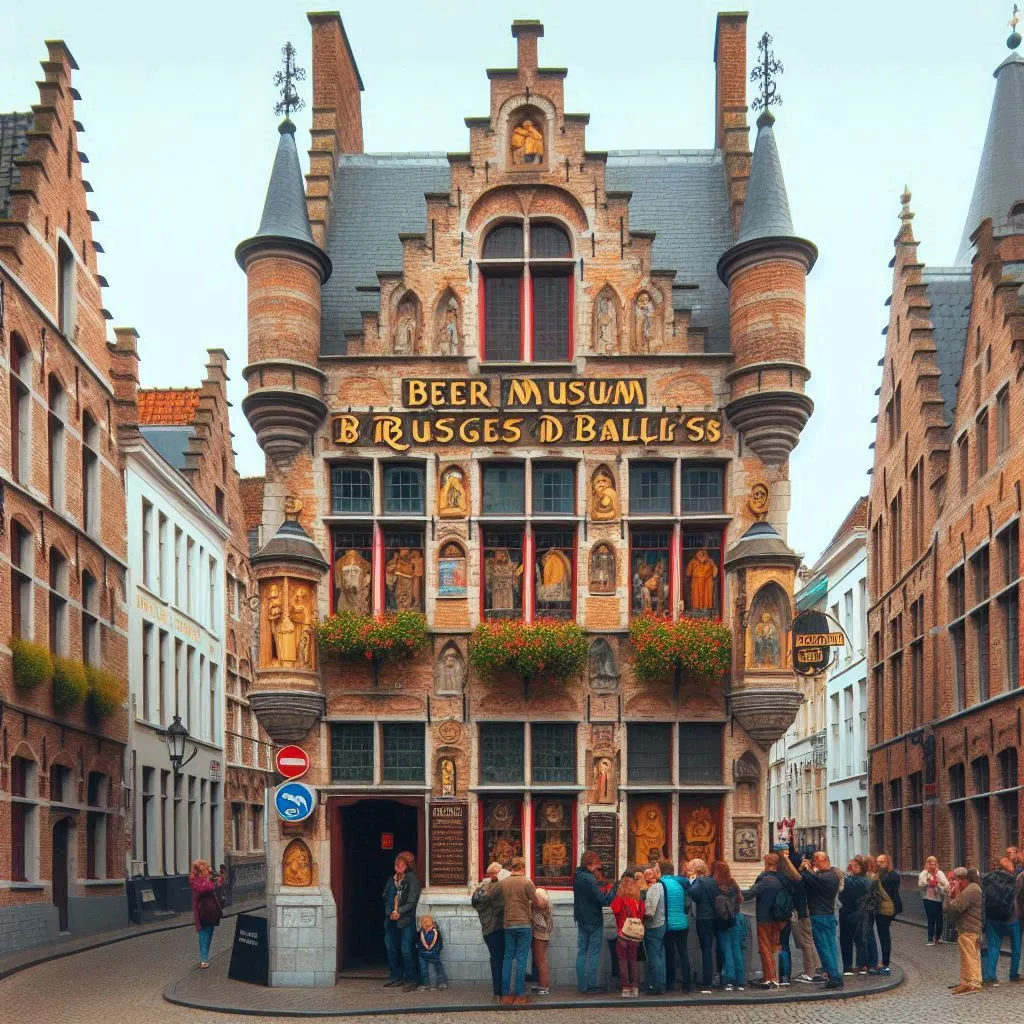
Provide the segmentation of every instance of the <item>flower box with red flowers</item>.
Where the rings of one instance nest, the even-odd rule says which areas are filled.
[[[643,616],[633,620],[630,626],[630,637],[634,655],[633,661],[635,675],[640,680],[646,682],[668,679],[680,673],[683,679],[703,682],[718,681],[730,669],[732,638],[730,628],[719,621],[700,618],[683,617],[675,621],[653,616]]]
[[[365,658],[376,666],[411,658],[428,644],[429,638],[425,616],[414,612],[401,611],[373,616],[362,616],[347,611],[330,617],[316,626],[320,656],[344,659]]]
[[[564,682],[581,675],[586,663],[588,649],[585,631],[577,623],[551,619],[539,619],[529,623],[522,620],[499,620],[481,622],[473,632],[469,646],[469,660],[481,680],[492,681],[501,673],[510,672],[526,680],[544,678]]]

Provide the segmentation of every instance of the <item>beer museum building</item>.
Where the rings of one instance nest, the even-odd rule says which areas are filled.
[[[304,183],[293,122],[284,120],[259,231],[236,250],[248,284],[247,416],[267,457],[261,547],[251,559],[260,599],[260,652],[249,703],[276,744],[296,743],[309,754],[312,812],[268,813],[268,889],[273,984],[330,985],[341,972],[383,958],[382,890],[396,852],[412,851],[424,890],[420,905],[441,920],[450,975],[460,980],[490,977],[469,888],[492,861],[524,856],[530,876],[555,894],[554,980],[567,980],[573,954],[571,879],[583,849],[598,850],[608,879],[649,858],[729,860],[740,879],[751,879],[767,846],[764,789],[767,748],[790,724],[801,701],[789,650],[797,556],[787,547],[788,459],[811,412],[804,355],[805,283],[817,250],[793,230],[770,111],[760,113],[752,153],[748,127],[746,15],[720,14],[714,43],[715,141],[708,149],[600,152],[586,148],[588,116],[565,109],[566,69],[538,65],[539,22],[515,22],[516,66],[489,70],[490,108],[467,119],[465,152],[373,155],[363,152],[359,71],[338,14],[312,14],[312,141]]]

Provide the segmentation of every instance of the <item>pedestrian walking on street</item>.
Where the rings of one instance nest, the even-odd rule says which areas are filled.
[[[892,946],[891,941],[891,924],[903,909],[900,891],[901,877],[898,871],[894,870],[891,860],[886,854],[879,854],[876,859],[879,880],[881,887],[881,905],[875,921],[881,958],[879,973],[883,975],[891,974],[890,963]]]
[[[986,946],[986,955],[983,965],[983,985],[997,985],[997,968],[1003,939],[1010,939],[1011,960],[1008,980],[1020,981],[1021,935],[1021,923],[1017,915],[1016,896],[1016,882],[1012,862],[1006,857],[999,862],[994,870],[985,875],[982,882]]]
[[[200,968],[205,969],[209,967],[210,951],[214,930],[222,918],[221,904],[216,893],[218,883],[208,862],[198,859],[191,866],[189,882],[192,892],[192,908],[195,927],[198,937]]]
[[[926,860],[924,869],[920,872],[918,883],[927,920],[927,940],[926,945],[933,946],[941,943],[944,923],[943,910],[943,902],[949,887],[947,877],[939,868],[938,862],[935,856],[929,856]]]
[[[637,997],[639,993],[639,977],[637,954],[644,935],[644,905],[641,900],[639,887],[634,878],[626,877],[620,881],[616,894],[610,905],[611,910],[616,922],[617,935],[615,947],[622,998]]]
[[[691,990],[691,972],[687,945],[690,926],[690,916],[687,912],[688,895],[692,883],[685,873],[687,864],[677,876],[671,862],[664,861],[659,864],[661,882],[665,890],[666,912],[666,930],[664,942],[666,963],[666,991],[672,991],[676,989],[677,962],[681,971],[681,983],[678,987],[680,991],[687,992]]]
[[[664,942],[667,929],[665,894],[665,887],[661,881],[659,868],[655,866],[645,870],[645,880],[647,887],[645,898],[645,925],[644,944],[647,967],[647,993],[660,996],[665,993],[667,985]]]
[[[743,898],[742,893],[732,877],[728,864],[723,861],[714,861],[711,870],[711,878],[716,886],[713,897],[714,919],[714,932],[723,961],[721,979],[725,991],[744,991],[744,975],[741,942],[740,909]]]
[[[421,980],[420,991],[429,991],[436,987],[431,984],[431,971],[432,967],[437,980],[436,989],[443,990],[448,988],[448,982],[441,956],[443,948],[443,938],[439,928],[431,915],[423,915],[417,934],[417,950]]]
[[[951,991],[955,995],[976,993],[982,989],[982,973],[980,955],[980,947],[983,898],[978,870],[959,867],[954,870],[954,880],[952,886],[947,888],[943,906],[955,915],[960,955],[960,983]]]
[[[518,855],[511,860],[511,874],[497,883],[501,887],[504,906],[504,926],[505,936],[502,975],[502,1003],[506,1005],[522,1005],[528,1002],[525,992],[526,965],[532,942],[533,932],[533,908],[539,904],[535,885],[525,874],[525,859]]]
[[[608,906],[614,897],[614,888],[602,892],[595,873],[601,866],[601,856],[590,849],[583,853],[580,866],[575,873],[573,883],[574,905],[574,918],[577,928],[577,956],[576,963],[577,989],[582,994],[599,991],[598,978],[603,930],[603,907]]]
[[[488,951],[492,983],[493,995],[496,1001],[500,1000],[502,992],[502,971],[504,956],[504,923],[503,918],[504,902],[498,880],[503,868],[497,861],[488,866],[485,878],[472,894],[470,902],[478,914],[483,938]]]
[[[419,985],[419,972],[415,948],[416,936],[416,908],[420,896],[421,886],[414,869],[415,861],[414,855],[408,851],[402,851],[395,857],[393,874],[386,883],[383,892],[383,899],[385,918],[385,943],[389,968],[389,978],[384,987],[403,986],[403,991],[414,991]]]
[[[532,908],[532,948],[534,979],[536,984],[532,990],[535,995],[545,996],[550,994],[550,970],[548,956],[549,946],[554,927],[549,894],[544,888],[537,888],[536,893],[537,901]]]
[[[779,875],[779,856],[773,852],[764,857],[764,871],[760,873],[752,886],[743,892],[744,899],[755,899],[758,944],[763,976],[762,987],[776,990],[780,988],[776,968],[776,960],[779,950],[779,938],[783,928],[790,919],[793,909],[792,897]]]

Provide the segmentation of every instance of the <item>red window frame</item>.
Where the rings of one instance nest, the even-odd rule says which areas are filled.
[[[686,594],[685,575],[687,559],[685,553],[687,549],[685,545],[687,533],[717,534],[718,548],[708,549],[718,551],[717,567],[718,571],[716,580],[718,603],[717,613],[710,617],[715,621],[722,621],[724,600],[724,562],[725,539],[724,530],[717,526],[704,527],[697,524],[691,524],[687,523],[682,526],[679,533],[678,544],[674,545],[674,551],[678,551],[678,558],[680,569],[680,583],[683,593]],[[689,615],[690,611],[688,602],[684,614]]]
[[[527,827],[522,791],[509,793],[489,793],[478,798],[478,846],[481,870],[483,872],[492,859],[485,845],[484,835],[486,828],[486,808],[488,803],[492,803],[502,800],[512,801],[518,810],[518,815],[513,814],[513,821],[518,817],[521,849],[518,855],[526,857]]]
[[[527,834],[530,838],[530,848],[527,864],[530,877],[538,884],[550,890],[560,891],[572,889],[573,875],[580,856],[578,830],[578,803],[576,794],[541,790],[530,790],[531,800],[529,809]],[[538,874],[540,860],[536,844],[539,838],[539,833],[536,827],[536,818],[539,805],[548,799],[556,799],[568,804],[569,820],[569,830],[571,834],[571,841],[568,853],[568,867],[566,875],[551,880]],[[613,866],[613,870],[617,871],[617,866]]]
[[[492,523],[482,523],[480,527],[480,567],[479,612],[481,621],[527,620],[533,588],[532,583],[532,561],[530,557],[532,538],[526,522],[522,520],[506,523],[501,523],[498,516],[499,521]],[[487,533],[494,530],[500,530],[506,532],[518,532],[522,534],[521,558],[522,574],[520,583],[521,593],[519,615],[513,614],[506,616],[488,617],[486,608],[487,592],[486,568]]]
[[[678,534],[673,524],[635,522],[630,524],[628,536],[629,540],[628,550],[629,554],[628,579],[629,593],[628,603],[630,620],[641,614],[634,610],[633,580],[635,572],[634,547],[634,537],[635,533],[660,531],[667,534],[668,540],[665,550],[668,557],[667,573],[668,577],[668,586],[667,609],[658,617],[671,618],[676,599],[676,588],[675,584],[678,541]],[[652,550],[649,548],[642,548],[639,550]]]
[[[530,553],[528,600],[528,621],[533,621],[537,616],[536,603],[536,573],[537,551],[535,534],[537,530],[561,530],[572,533],[571,562],[571,602],[569,614],[565,617],[553,616],[563,621],[577,621],[578,581],[578,556],[579,534],[575,521],[560,523],[554,522],[531,523],[531,528],[528,532],[528,545]],[[524,578],[528,572],[524,555]]]

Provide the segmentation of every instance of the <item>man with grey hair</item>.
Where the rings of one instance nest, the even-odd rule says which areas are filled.
[[[960,982],[953,990],[953,995],[977,993],[982,987],[982,974],[980,954],[982,907],[983,900],[979,872],[974,868],[957,867],[954,871],[951,884],[944,901],[945,909],[955,914],[960,954]]]
[[[502,993],[502,971],[504,956],[504,902],[501,887],[497,884],[503,876],[507,877],[509,873],[497,861],[488,865],[485,878],[472,894],[471,902],[479,917],[484,941],[488,950],[492,980],[493,993],[496,1001],[500,1000]]]

